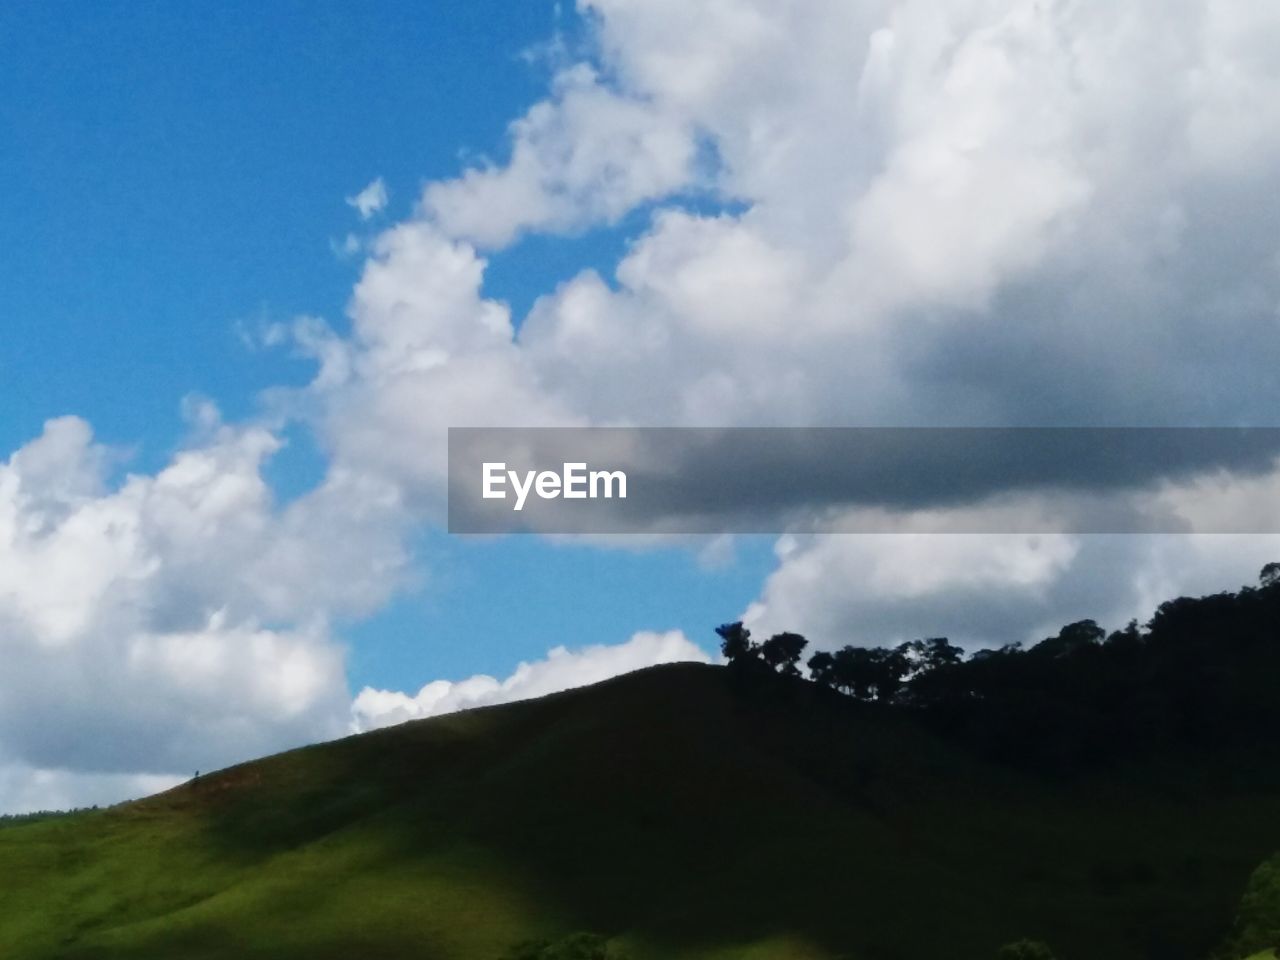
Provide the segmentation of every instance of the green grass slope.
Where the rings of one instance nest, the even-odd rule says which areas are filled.
[[[1251,870],[1280,844],[1280,792],[1234,776],[1240,760],[1181,758],[1069,783],[1039,780],[981,762],[897,716],[795,683],[744,692],[724,668],[682,665],[657,668],[554,697],[419,722],[236,766],[136,804],[0,829],[0,955],[7,960],[140,960],[146,958],[277,960],[370,957],[500,960],[517,941],[590,929],[633,960],[991,960],[1000,944],[1026,936],[1049,942],[1061,960],[1203,960],[1223,938]]]
[[[1229,959],[1249,955],[1249,960],[1274,960],[1275,948],[1280,947],[1280,853],[1257,868],[1251,876],[1238,910],[1231,933],[1220,955]]]

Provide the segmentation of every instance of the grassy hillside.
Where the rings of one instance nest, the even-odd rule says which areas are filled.
[[[1273,960],[1275,948],[1280,947],[1280,853],[1275,857],[1259,866],[1250,879],[1240,905],[1232,931],[1222,952],[1223,957],[1235,957],[1250,955],[1250,960]]]
[[[999,945],[1025,936],[1050,942],[1061,960],[1202,960],[1222,941],[1250,873],[1280,845],[1280,780],[1256,772],[1280,768],[1265,757],[1223,755],[1156,758],[1068,782],[1034,777],[982,761],[897,714],[794,681],[747,687],[723,668],[678,664],[544,699],[414,723],[237,766],[139,803],[0,829],[0,954],[7,960],[139,960],[147,958],[274,960],[368,957],[500,960],[517,941],[585,929],[607,935],[614,949],[636,960],[835,960],[992,960]]]

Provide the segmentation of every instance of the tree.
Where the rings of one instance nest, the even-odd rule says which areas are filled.
[[[760,649],[760,654],[765,663],[787,676],[800,676],[800,671],[796,665],[804,649],[807,645],[807,640],[801,635],[789,632],[783,632],[774,635],[764,642]]]
[[[718,626],[715,631],[721,639],[721,651],[730,665],[741,665],[758,658],[760,651],[759,646],[752,642],[750,631],[739,621]]]
[[[876,651],[866,648],[855,647],[848,645],[835,652],[832,673],[834,686],[858,699],[870,700],[877,688],[877,682],[882,674],[878,664]]]
[[[909,641],[896,648],[899,654],[907,659],[915,672],[921,673],[960,663],[964,660],[964,651],[944,637],[939,637]]]
[[[1113,647],[1135,648],[1141,646],[1143,640],[1143,636],[1137,620],[1132,618],[1124,629],[1111,632],[1106,641],[1107,645]]]
[[[911,661],[898,649],[890,650],[883,648],[875,648],[869,651],[869,670],[876,697],[880,701],[889,701],[894,699],[904,684],[905,679],[911,668]]]
[[[1259,576],[1259,580],[1261,588],[1268,588],[1280,585],[1280,562],[1270,562],[1263,567]]]
[[[825,687],[833,687],[835,683],[834,669],[835,661],[831,653],[824,651],[820,651],[811,656],[807,663],[810,673],[810,678],[816,683]]]
[[[866,677],[864,664],[861,655],[864,651],[847,645],[833,653],[832,674],[833,687],[856,698],[863,699],[869,698],[870,685],[869,678]]]
[[[1032,648],[1035,653],[1042,656],[1061,657],[1070,656],[1082,650],[1097,646],[1106,638],[1106,631],[1090,618],[1063,626],[1056,637],[1046,639]]]

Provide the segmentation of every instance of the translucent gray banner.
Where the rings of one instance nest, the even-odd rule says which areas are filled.
[[[1280,428],[452,428],[449,432],[448,527],[452,533],[635,534],[777,533],[787,531],[966,533],[1280,533]]]

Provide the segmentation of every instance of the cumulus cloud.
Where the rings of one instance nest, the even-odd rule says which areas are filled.
[[[1135,619],[1145,623],[1159,603],[1178,595],[1200,595],[1255,583],[1260,567],[1280,556],[1280,536],[1213,534],[1185,535],[894,535],[783,537],[777,546],[778,566],[765,583],[761,595],[744,613],[744,622],[765,635],[784,629],[802,632],[819,648],[889,644],[925,636],[947,636],[969,648],[1035,641],[1054,634],[1062,624],[1089,617],[1114,630]]]
[[[352,731],[358,732],[471,708],[528,699],[595,683],[648,666],[677,662],[710,662],[708,655],[677,630],[663,633],[641,632],[622,644],[589,646],[573,652],[562,645],[551,650],[543,660],[522,663],[503,681],[486,675],[477,675],[461,681],[438,680],[424,685],[415,695],[366,687],[357,696],[352,705]]]
[[[1172,425],[1270,423],[1280,397],[1280,247],[1274,237],[1280,121],[1273,109],[1280,18],[1243,1],[1216,5],[1010,3],[1005,0],[689,4],[648,0],[582,0],[595,32],[597,59],[562,69],[548,98],[511,127],[511,158],[426,187],[417,217],[384,234],[352,302],[353,336],[328,340],[331,358],[316,383],[317,421],[338,463],[375,472],[418,505],[439,510],[446,425],[652,424],[661,425]],[[941,631],[973,643],[1024,639],[1074,616],[1143,617],[1162,593],[1236,586],[1275,548],[1271,538],[1267,537],[798,537],[779,543],[779,566],[748,616],[763,627],[807,629],[825,642]],[[483,248],[495,257],[526,232],[581,232],[648,205],[652,215],[608,278],[588,269],[546,293],[522,319],[485,294]],[[1230,526],[1274,483],[1267,477],[1207,491]],[[1181,515],[1190,490],[1172,486],[1150,497],[1149,509]]]
[[[366,612],[383,602],[402,565],[394,501],[337,476],[294,504],[278,506],[261,472],[281,441],[263,426],[225,427],[208,405],[193,410],[193,441],[157,473],[112,480],[112,452],[94,442],[88,424],[72,416],[48,422],[43,433],[0,465],[0,645],[6,665],[0,676],[0,754],[21,766],[80,774],[163,774],[210,767],[340,732],[347,699],[343,651],[330,635],[330,617]],[[93,780],[108,787],[128,780]]]
[[[382,234],[353,294],[350,309],[353,333],[345,339],[313,321],[302,321],[295,332],[300,343],[320,361],[319,373],[306,392],[294,399],[308,410],[339,474],[390,486],[424,519],[442,519],[446,476],[445,440],[448,426],[483,426],[517,422],[533,426],[583,422],[546,391],[516,343],[509,308],[480,292],[485,263],[469,245],[448,240],[429,222],[407,222]]]
[[[679,115],[606,83],[590,64],[578,63],[557,74],[551,99],[538,104],[511,126],[511,160],[504,165],[470,169],[457,179],[429,184],[421,200],[427,215],[452,237],[466,239],[484,247],[504,247],[523,232],[534,230],[574,231],[598,222],[614,222],[640,202],[661,198],[687,183],[694,172],[697,147],[692,130]]]
[[[872,424],[1210,424],[1264,422],[1279,400],[1280,249],[1268,229],[1280,209],[1266,157],[1280,149],[1264,111],[1258,124],[1234,123],[1221,103],[1269,102],[1278,60],[1258,55],[1276,36],[1272,15],[1244,3],[1221,4],[1212,12],[1148,3],[1013,4],[1003,0],[712,4],[587,0],[599,57],[562,68],[548,97],[512,126],[510,159],[427,185],[417,215],[381,236],[351,305],[353,336],[341,340],[342,378],[327,364],[317,416],[338,459],[375,468],[416,496],[437,496],[443,426],[582,422],[672,425]],[[646,206],[652,215],[609,278],[587,269],[544,295],[523,319],[485,293],[483,248],[496,257],[525,232],[568,233],[599,226]]]
[[[1270,425],[1280,401],[1280,247],[1271,228],[1280,212],[1280,121],[1271,94],[1280,78],[1280,16],[1245,1],[1197,5],[909,0],[804,3],[581,0],[594,29],[596,58],[563,69],[550,95],[511,128],[511,158],[426,187],[417,217],[385,234],[352,303],[353,337],[335,340],[340,358],[318,380],[318,422],[339,462],[374,470],[414,502],[439,504],[445,426],[574,424],[735,425]],[[831,637],[939,631],[970,638],[1020,639],[1064,617],[1145,615],[1159,583],[1168,591],[1234,587],[1273,547],[1269,538],[977,538],[788,538],[753,617]],[[482,248],[495,257],[527,231],[580,232],[646,206],[651,215],[609,277],[587,269],[542,296],[526,318],[514,318],[484,291]],[[1273,477],[1208,491],[1226,517],[1244,517]],[[929,591],[904,590],[884,571],[935,570]],[[1152,497],[1149,508],[1180,514],[1190,490],[1173,487]],[[393,439],[413,437],[412,457]]]

